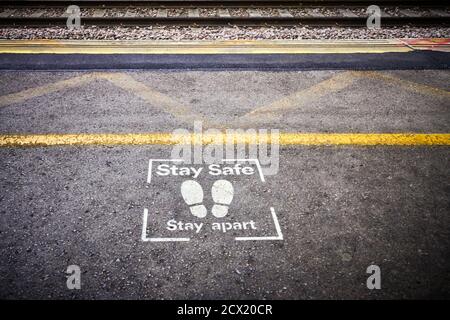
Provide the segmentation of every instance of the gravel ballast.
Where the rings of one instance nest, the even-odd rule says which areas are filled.
[[[242,39],[246,40],[269,39],[376,39],[403,38],[450,38],[450,27],[434,28],[402,27],[374,29],[360,28],[328,27],[309,27],[303,26],[291,27],[168,27],[83,27],[71,30],[62,27],[36,28],[19,27],[15,28],[0,28],[0,39],[62,39],[85,40],[198,40],[235,40]]]
[[[130,13],[140,17],[155,17],[159,8],[148,7],[130,6],[126,7],[108,8],[109,7],[90,8],[80,8],[81,17],[93,16],[95,14],[103,13],[103,17],[123,17]],[[12,10],[7,8],[3,9],[0,8],[0,13],[5,12],[5,16],[12,17],[29,17],[39,12],[39,17],[67,17],[68,15],[65,8],[19,8]],[[342,16],[341,8],[327,8],[287,7],[282,10],[296,17],[321,16]],[[248,17],[251,10],[252,11],[266,17],[280,16],[279,8],[256,8],[224,8],[231,16],[238,17]],[[188,12],[188,8],[167,8],[161,7],[160,9],[166,9],[169,17],[186,17]],[[201,17],[209,17],[218,16],[218,8],[207,8],[197,7]],[[404,11],[403,12],[397,7],[385,7],[380,10],[391,16],[405,16]],[[400,9],[407,9],[422,16],[428,16],[433,15],[433,12],[426,8],[410,7]],[[346,8],[347,11],[361,17],[368,17],[367,8]],[[440,8],[441,11],[450,14],[450,8]]]

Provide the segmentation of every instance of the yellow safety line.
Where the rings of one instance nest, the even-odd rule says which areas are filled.
[[[21,54],[145,54],[316,54],[333,53],[337,54],[360,53],[411,52],[412,48],[400,40],[271,40],[256,40],[250,41],[246,40],[222,41],[108,41],[82,40],[0,40],[0,53]]]
[[[79,134],[34,134],[12,135],[0,135],[0,147],[38,147],[61,146],[120,145],[168,145],[192,143],[197,144],[220,144],[226,142],[256,144],[278,142],[269,135],[263,135],[257,136],[249,134],[235,134],[230,140],[230,135],[222,134],[197,135],[193,134],[183,135],[167,133],[141,133],[119,134],[92,134],[83,133]],[[310,146],[331,145],[370,146],[450,146],[450,134],[427,133],[423,134],[411,133],[280,133],[278,139],[279,145],[301,145]]]

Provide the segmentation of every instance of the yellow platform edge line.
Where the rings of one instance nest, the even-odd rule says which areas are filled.
[[[184,41],[140,41],[126,40],[122,41],[74,40],[0,40],[0,53],[19,54],[327,54],[369,53],[404,52],[410,52],[416,50],[408,41],[397,39],[379,40],[252,40]],[[424,39],[420,42],[414,41],[420,45],[420,51],[429,48],[435,50],[449,48],[450,39]]]
[[[144,145],[154,145],[197,144],[204,144],[243,143],[248,144],[277,143],[282,146],[294,146],[298,145],[311,146],[332,145],[367,146],[450,146],[450,134],[428,133],[419,134],[415,133],[279,133],[278,137],[267,135],[236,134],[232,136],[226,134],[202,135],[179,135],[168,133],[99,134],[91,134],[83,133],[81,134],[36,134],[14,135],[0,135],[0,148],[11,147],[36,147],[71,146]]]

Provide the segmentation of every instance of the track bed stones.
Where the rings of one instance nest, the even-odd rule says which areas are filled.
[[[174,26],[126,27],[83,27],[79,29],[69,30],[63,27],[35,28],[18,27],[12,28],[0,28],[0,39],[61,39],[84,40],[270,40],[283,39],[287,40],[310,39],[381,39],[404,38],[450,38],[450,27],[433,28],[417,27],[401,27],[376,29],[333,27],[308,27],[304,26],[290,27],[181,27]]]

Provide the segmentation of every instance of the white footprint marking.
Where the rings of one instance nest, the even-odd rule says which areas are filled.
[[[199,218],[203,218],[207,215],[207,211],[206,207],[202,204],[203,200],[203,190],[200,184],[193,180],[187,180],[182,183],[181,188],[181,193],[184,200],[190,207],[190,210],[193,215]]]
[[[212,214],[216,217],[223,217],[227,215],[228,211],[228,207],[231,203],[233,199],[234,194],[234,190],[233,186],[229,181],[225,180],[217,180],[213,185],[211,190],[213,199],[216,204],[212,207]]]

